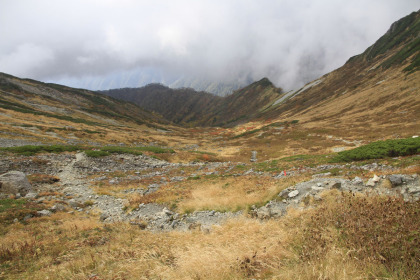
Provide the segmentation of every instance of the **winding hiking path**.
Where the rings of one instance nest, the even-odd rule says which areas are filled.
[[[104,218],[110,221],[118,221],[126,219],[126,214],[123,210],[125,204],[128,200],[106,195],[98,195],[91,189],[83,178],[83,176],[77,168],[75,168],[75,164],[86,159],[85,153],[77,153],[74,160],[64,167],[61,172],[57,174],[62,183],[63,191],[66,195],[73,196],[74,200],[70,200],[70,204],[83,204],[87,201],[91,201],[96,208],[101,211]]]

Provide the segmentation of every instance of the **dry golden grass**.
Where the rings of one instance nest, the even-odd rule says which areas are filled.
[[[160,187],[160,189],[153,193],[145,195],[134,194],[129,197],[130,206],[135,207],[140,203],[157,203],[164,204],[182,213],[205,210],[228,211],[237,211],[243,209],[247,209],[252,205],[262,205],[275,198],[280,191],[301,181],[307,180],[309,175],[301,175],[303,176],[290,177],[280,180],[276,180],[269,177],[256,177],[252,176],[230,177],[204,177],[175,184],[168,184]]]
[[[362,195],[355,197],[350,195],[342,196],[336,191],[323,193],[323,200],[318,207],[304,211],[294,210],[281,220],[260,221],[246,218],[232,220],[221,226],[216,226],[208,233],[198,231],[186,232],[152,233],[124,223],[104,225],[95,218],[59,213],[49,217],[31,219],[26,225],[17,223],[6,226],[6,233],[0,236],[0,277],[7,279],[175,279],[299,279],[303,280],[320,279],[418,279],[418,233],[418,217],[419,203],[406,203],[398,198],[367,197]]]

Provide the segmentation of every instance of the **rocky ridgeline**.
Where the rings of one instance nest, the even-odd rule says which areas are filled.
[[[124,155],[115,155],[99,158],[87,158],[83,152],[76,154],[50,154],[33,157],[29,160],[25,157],[4,157],[0,165],[0,172],[5,174],[0,176],[0,191],[4,197],[12,194],[18,198],[22,196],[40,203],[49,200],[59,201],[52,207],[38,212],[38,215],[50,215],[55,211],[82,212],[89,214],[100,211],[100,221],[107,223],[119,221],[125,221],[145,229],[159,231],[200,229],[205,231],[210,230],[211,226],[244,214],[242,211],[234,212],[200,211],[183,215],[174,212],[161,205],[152,203],[139,205],[130,211],[126,211],[127,200],[109,195],[103,195],[96,193],[89,186],[96,181],[108,180],[108,184],[117,184],[149,178],[161,178],[162,182],[150,184],[145,188],[137,188],[125,189],[123,193],[137,193],[145,195],[155,192],[166,182],[179,182],[200,175],[222,175],[228,173],[235,176],[274,176],[270,173],[254,171],[251,169],[235,174],[230,173],[239,163],[198,163],[176,164],[144,156]],[[308,202],[322,200],[320,193],[326,190],[335,189],[342,191],[378,194],[383,195],[401,195],[406,200],[419,200],[420,196],[419,176],[398,174],[379,176],[375,176],[365,182],[357,177],[352,180],[340,178],[330,178],[331,174],[325,171],[334,168],[347,168],[371,171],[392,171],[392,167],[374,163],[362,166],[342,165],[323,165],[312,168],[303,168],[274,175],[275,179],[281,180],[286,176],[292,176],[306,172],[319,173],[314,175],[312,180],[300,183],[281,191],[277,198],[260,207],[253,206],[248,215],[260,219],[278,218],[285,214],[289,208],[304,208],[308,206]],[[59,185],[37,184],[31,186],[26,178],[25,174],[31,174],[38,173],[56,176],[60,181]],[[133,173],[122,178],[116,177],[110,179],[103,175],[89,180],[88,175],[107,174],[116,171]],[[197,172],[188,176],[184,174],[180,167],[193,167]],[[54,195],[38,197],[38,193],[52,191],[62,193],[63,197]],[[174,170],[181,174],[176,176],[170,175]]]

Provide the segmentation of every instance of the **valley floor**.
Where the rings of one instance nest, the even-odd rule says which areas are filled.
[[[26,173],[34,189],[24,198],[1,199],[0,218],[2,222],[0,240],[1,279],[293,279],[417,279],[419,270],[419,221],[418,217],[420,192],[418,156],[390,158],[385,160],[369,160],[356,163],[327,163],[324,156],[296,156],[273,161],[251,163],[198,161],[183,163],[173,163],[146,155],[114,154],[103,157],[89,157],[83,152],[66,152],[58,154],[49,153],[30,156],[3,154],[0,166],[0,174],[15,169]]]

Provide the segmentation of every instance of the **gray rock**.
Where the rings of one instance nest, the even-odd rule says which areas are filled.
[[[289,199],[290,198],[296,197],[299,193],[299,191],[297,190],[293,190],[295,191],[291,191],[288,195]]]
[[[102,221],[102,222],[106,220],[109,216],[107,213],[102,213],[100,216],[100,221]]]
[[[165,215],[170,216],[174,214],[174,213],[165,207],[162,211]]]
[[[284,189],[286,190],[281,191],[278,196],[282,198],[287,198],[290,191],[289,189]]]
[[[412,186],[414,187],[410,187],[408,190],[408,193],[412,195],[420,193],[420,186]]]
[[[32,214],[30,214],[26,215],[23,219],[23,221],[26,221],[34,216],[30,215]]]
[[[313,178],[316,178],[327,177],[331,175],[331,172],[327,172],[325,173],[321,173],[312,175]]]
[[[341,187],[341,182],[332,182],[331,187],[331,188],[340,189]]]
[[[366,182],[366,186],[370,187],[374,187],[376,184],[376,183],[380,181],[380,177],[379,177],[375,174],[373,178],[369,179],[367,183]]]
[[[187,178],[180,176],[177,176],[170,178],[170,181],[173,182],[179,182],[184,180]]]
[[[271,212],[269,208],[268,207],[264,207],[260,209],[256,213],[257,218],[262,219],[269,219],[271,216]]]
[[[80,207],[81,204],[74,199],[70,199],[69,201],[68,199],[68,203],[71,207],[76,208],[76,207]]]
[[[372,178],[371,179],[370,178],[366,184],[367,187],[374,187],[375,185],[375,183]]]
[[[55,204],[55,205],[50,208],[50,209],[52,212],[63,211],[65,210],[65,206],[61,204]]]
[[[25,197],[26,198],[30,199],[34,199],[38,197],[38,193],[34,192],[30,192],[26,194]]]
[[[353,184],[357,185],[361,185],[363,184],[363,180],[359,177],[356,176],[352,181]]]
[[[395,187],[403,184],[402,176],[398,175],[390,175],[389,178],[388,178],[394,188]]]
[[[41,216],[51,216],[52,212],[48,210],[44,209],[45,210],[37,211],[37,213]]]
[[[23,196],[30,192],[32,188],[26,176],[23,172],[17,171],[10,171],[0,176],[0,193],[11,194],[17,195],[18,193]]]

